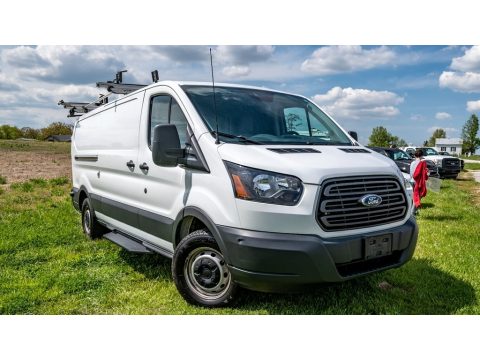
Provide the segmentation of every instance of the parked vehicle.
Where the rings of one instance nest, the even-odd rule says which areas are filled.
[[[282,92],[238,85],[218,84],[214,89],[210,83],[162,81],[147,86],[124,84],[117,77],[116,81],[96,84],[113,92],[127,95],[109,103],[105,96],[90,104],[60,102],[73,116],[81,115],[75,124],[72,141],[73,204],[81,213],[83,231],[91,238],[105,237],[130,251],[141,253],[157,252],[171,258],[173,279],[179,292],[188,302],[210,307],[228,304],[233,300],[239,287],[263,291],[282,291],[320,282],[337,282],[404,265],[412,256],[416,245],[418,230],[412,211],[411,187],[390,160],[362,146],[325,113],[307,98]]]
[[[448,152],[444,151],[439,151],[438,154],[440,155],[447,156],[451,156]]]
[[[460,159],[456,157],[440,155],[434,148],[428,147],[419,147],[415,148],[411,147],[400,148],[410,154],[414,154],[415,150],[420,149],[423,151],[424,157],[426,160],[430,160],[434,162],[437,167],[440,178],[451,178],[456,179],[462,168],[462,163]]]
[[[403,173],[410,174],[410,165],[413,160],[406,152],[402,150],[397,148],[377,147],[367,147],[381,154],[386,156],[395,162],[395,163]],[[429,176],[435,177],[439,177],[438,169],[434,162],[426,159],[427,167],[429,172]]]

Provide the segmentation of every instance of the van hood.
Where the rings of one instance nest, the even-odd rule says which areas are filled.
[[[325,178],[361,175],[393,175],[404,179],[396,164],[390,159],[382,155],[360,146],[313,146],[305,145],[301,146],[295,145],[244,145],[225,143],[218,147],[219,156],[224,160],[244,166],[295,176],[301,179],[303,183],[320,184]],[[318,152],[313,152],[279,153],[274,150],[281,151],[277,149],[312,149]],[[347,152],[341,149],[365,150],[369,153]]]

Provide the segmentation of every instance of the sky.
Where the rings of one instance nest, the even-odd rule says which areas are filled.
[[[117,71],[127,69],[123,82],[147,84],[151,82],[150,72],[157,68],[161,80],[178,80],[211,81],[209,47],[213,50],[215,81],[260,86],[305,95],[326,111],[346,129],[358,132],[360,142],[366,144],[372,128],[383,125],[388,131],[414,145],[421,145],[436,128],[444,128],[449,138],[460,137],[462,126],[472,113],[480,114],[480,46],[294,46],[230,46],[226,45],[214,46],[52,46],[45,46],[0,46],[0,125],[7,124],[23,127],[41,128],[55,121],[71,123],[66,110],[57,105],[58,101],[93,101],[102,90],[95,88],[95,82],[112,80]]]

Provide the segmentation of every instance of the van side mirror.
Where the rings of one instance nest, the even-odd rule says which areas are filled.
[[[358,141],[358,135],[356,131],[348,131],[348,134],[356,141]]]
[[[152,153],[152,159],[155,164],[159,166],[170,167],[174,167],[178,164],[180,159],[185,157],[185,149],[181,149],[178,131],[175,124],[165,124],[163,125],[157,125],[153,130]]]

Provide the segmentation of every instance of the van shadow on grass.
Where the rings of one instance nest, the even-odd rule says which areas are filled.
[[[166,257],[159,254],[142,254],[132,253],[126,250],[122,249],[119,254],[122,259],[131,266],[134,270],[143,274],[148,280],[162,279],[172,280],[171,271],[171,260]]]
[[[421,206],[421,210],[422,209],[432,208],[436,206],[435,205],[431,203],[426,203],[422,202]]]
[[[310,288],[303,293],[289,294],[267,294],[248,291],[244,291],[241,301],[237,304],[240,308],[251,311],[266,311],[270,314],[453,314],[465,307],[476,304],[476,298],[474,288],[468,283],[434,267],[430,261],[422,259],[418,260],[413,259],[401,268],[388,271],[337,284],[324,284]]]
[[[435,267],[431,261],[423,259],[413,259],[401,268],[366,276],[342,283],[314,285],[295,293],[277,294],[255,292],[242,289],[234,306],[239,309],[254,312],[274,314],[453,314],[465,307],[476,304],[476,298],[474,288],[469,284]],[[173,281],[171,277],[171,260],[156,254],[142,255],[121,251],[120,256],[135,270],[145,275],[147,279],[154,280],[163,279]]]

